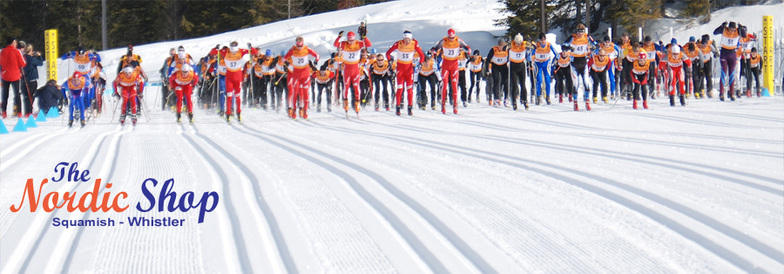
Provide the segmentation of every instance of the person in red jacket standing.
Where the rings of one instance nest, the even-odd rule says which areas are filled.
[[[0,70],[2,82],[2,100],[1,111],[2,118],[6,118],[7,103],[9,95],[8,90],[12,87],[14,91],[14,110],[13,115],[18,115],[21,119],[21,102],[19,81],[21,80],[22,68],[26,66],[26,62],[21,53],[16,47],[18,42],[13,38],[9,38],[6,44],[6,47],[0,51]]]
[[[396,106],[396,115],[400,116],[402,95],[404,90],[407,90],[408,106],[408,115],[413,115],[412,111],[412,107],[414,99],[413,92],[413,84],[414,68],[413,63],[416,53],[419,57],[419,63],[424,62],[424,57],[425,55],[410,31],[405,30],[403,39],[396,42],[392,45],[386,53],[387,60],[392,60],[392,53],[396,51],[396,58],[397,62],[396,71],[397,86],[395,94]]]
[[[199,78],[194,72],[191,66],[187,63],[181,65],[180,69],[172,74],[169,79],[169,87],[174,90],[177,98],[176,109],[177,107],[176,116],[178,124],[181,120],[181,115],[183,96],[186,100],[189,122],[193,124],[193,119],[192,98],[191,98],[193,86],[197,85]]]
[[[360,70],[359,65],[361,57],[361,52],[363,48],[369,47],[373,46],[370,41],[366,36],[362,36],[359,42],[355,39],[355,33],[350,31],[347,35],[347,41],[341,41],[343,31],[341,31],[333,44],[342,54],[343,64],[344,62],[343,74],[345,86],[344,87],[344,110],[348,113],[348,94],[349,88],[354,87],[354,107],[356,112],[359,113],[360,91],[359,85],[360,77]]]
[[[447,32],[448,36],[441,39],[435,47],[436,51],[441,50],[443,61],[441,69],[442,77],[442,88],[443,94],[441,98],[441,112],[445,114],[445,103],[449,92],[447,91],[451,83],[452,91],[453,110],[454,114],[458,114],[457,94],[458,94],[457,90],[459,79],[459,63],[458,58],[461,53],[461,48],[467,52],[471,52],[470,47],[461,39],[457,37],[454,29],[450,29]]]
[[[308,89],[310,86],[310,80],[311,72],[309,56],[313,56],[317,64],[319,60],[319,56],[316,52],[304,45],[304,39],[297,36],[295,44],[285,55],[283,59],[291,59],[294,68],[289,78],[292,88],[287,99],[290,102],[288,112],[289,116],[293,119],[296,119],[296,109],[299,102],[300,108],[300,116],[304,119],[308,118],[307,112],[309,99],[308,98]]]
[[[226,101],[226,121],[229,122],[232,114],[232,105],[236,99],[236,111],[238,121],[241,121],[241,107],[240,109],[241,99],[240,95],[242,83],[244,77],[242,69],[245,63],[244,56],[249,53],[253,55],[257,55],[257,50],[248,43],[249,50],[245,49],[239,49],[237,40],[230,43],[229,48],[219,50],[216,48],[210,51],[210,55],[214,55],[220,53],[220,59],[225,62],[226,70],[225,87],[227,100]]]

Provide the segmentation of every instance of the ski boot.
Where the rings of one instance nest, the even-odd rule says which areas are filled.
[[[649,109],[647,102],[647,100],[643,100],[643,108],[645,109]]]
[[[441,110],[442,114],[445,114],[445,104],[442,104],[441,106]]]
[[[305,108],[301,108],[300,111],[300,116],[302,119],[306,119],[308,118],[307,111]]]
[[[540,105],[541,101],[541,96],[537,96],[535,99],[535,105]]]
[[[731,101],[735,101],[735,97],[737,96],[734,96],[734,94],[730,92],[729,95],[730,102]]]
[[[596,104],[598,103],[598,97],[593,97],[593,103]]]
[[[408,106],[408,115],[411,116],[413,115],[412,108],[412,106]]]
[[[395,112],[397,116],[400,116],[401,114],[401,106],[397,105],[399,106],[396,106],[396,112]]]
[[[674,100],[674,95],[669,95],[669,100],[670,106],[674,106],[675,105]]]
[[[317,109],[316,109],[319,114],[321,111],[321,106],[319,103],[317,106]]]
[[[686,102],[685,101],[686,97],[685,99],[685,94],[684,96],[683,94],[679,96],[681,106],[685,106]]]
[[[607,96],[603,96],[602,99],[605,104],[608,104],[608,97]]]
[[[331,108],[330,105],[327,105],[327,112],[331,112]]]
[[[355,102],[354,107],[356,113],[359,113],[360,109],[360,104],[357,100],[357,102]]]
[[[637,101],[635,98],[633,101],[633,109],[638,109]]]
[[[573,109],[575,110],[573,111],[579,111],[578,102],[576,101],[572,102],[574,103]]]
[[[720,101],[725,101],[724,93],[720,93],[719,95],[720,95],[719,97]]]
[[[124,125],[126,117],[126,115],[125,114],[121,114],[119,120],[120,124],[123,125]]]
[[[563,95],[561,94],[559,94],[559,103],[563,103]]]
[[[585,103],[585,107],[587,111],[590,111],[591,109],[590,104],[590,100],[586,100]],[[596,99],[596,97],[593,98]]]
[[[348,101],[349,100],[345,99],[343,101],[343,107],[346,113],[347,111],[348,113],[349,106]],[[291,116],[291,112],[288,113],[290,113],[289,116]]]
[[[453,114],[458,114],[458,108],[457,104],[455,104],[453,110]]]
[[[70,119],[68,125],[69,128],[72,127],[74,120],[72,119]]]
[[[137,119],[135,115],[132,115],[132,125],[135,126],[137,122]]]
[[[389,104],[386,104],[385,102],[385,109],[387,112],[391,110],[390,109]]]
[[[374,108],[377,113],[380,109],[379,105],[376,104],[374,107]]]
[[[761,96],[761,91],[758,89],[756,92],[757,97],[760,98]]]
[[[551,105],[550,95],[549,97],[549,95],[545,97],[545,100],[547,105]]]
[[[241,113],[238,112],[236,115],[237,115],[237,121],[239,122],[243,121],[241,119]]]
[[[81,126],[82,127],[84,127],[86,124],[85,120],[80,120]]]
[[[287,108],[288,117],[292,119],[295,119],[296,117],[296,115],[293,109],[289,107],[290,108]]]
[[[192,125],[193,121],[193,114],[192,112],[188,114],[189,120],[189,121]]]
[[[181,113],[177,112],[179,113],[176,113],[176,122],[179,123],[181,122]]]
[[[226,113],[225,115],[225,119],[227,123],[230,122],[231,114]]]

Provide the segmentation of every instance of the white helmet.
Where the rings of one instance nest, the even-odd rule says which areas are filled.
[[[183,64],[181,67],[181,71],[186,72],[192,71],[190,70],[192,69],[191,66],[189,64]]]
[[[514,37],[514,42],[518,44],[522,44],[524,40],[523,36],[519,33]]]
[[[670,46],[672,47],[671,49],[672,53],[676,54],[681,52],[680,47],[681,46],[675,45]]]
[[[129,74],[133,72],[133,68],[129,66],[128,66],[124,68],[123,71],[124,73],[128,73]]]

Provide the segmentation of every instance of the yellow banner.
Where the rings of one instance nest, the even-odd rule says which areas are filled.
[[[58,34],[57,29],[50,29],[45,31],[45,57],[47,61],[47,80],[58,80],[57,68],[58,52]]]
[[[763,16],[763,30],[762,53],[763,65],[762,69],[763,77],[763,87],[767,88],[769,94],[773,97],[774,93],[774,39],[773,20],[773,16]]]

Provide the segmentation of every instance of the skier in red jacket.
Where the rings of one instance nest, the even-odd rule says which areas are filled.
[[[425,55],[419,46],[417,41],[413,37],[411,32],[405,29],[404,34],[404,38],[394,43],[386,53],[387,60],[392,60],[391,55],[393,52],[397,51],[395,60],[397,60],[396,73],[397,77],[397,87],[395,95],[396,105],[396,115],[400,116],[402,95],[404,88],[407,92],[408,104],[408,115],[413,115],[412,111],[412,107],[414,99],[413,92],[413,83],[414,69],[413,62],[415,54],[418,54],[420,63],[424,62],[424,57]]]
[[[348,94],[349,88],[354,87],[354,107],[356,112],[359,113],[360,91],[359,85],[360,75],[360,70],[359,66],[362,48],[372,47],[370,40],[363,36],[360,41],[356,41],[354,32],[348,32],[346,41],[340,41],[344,32],[341,31],[333,44],[342,54],[343,64],[344,62],[343,75],[345,84],[344,89],[344,110],[348,113]]]
[[[242,70],[245,63],[243,56],[249,53],[253,55],[257,55],[257,50],[248,43],[250,50],[244,49],[239,49],[237,40],[230,43],[230,48],[218,50],[217,47],[210,51],[210,55],[220,54],[220,58],[227,68],[225,82],[227,100],[226,101],[226,121],[229,122],[232,114],[232,105],[236,100],[236,112],[238,121],[241,121],[241,99],[240,95],[242,83],[244,76]]]
[[[298,102],[300,106],[299,113],[304,120],[308,118],[307,112],[309,99],[308,96],[308,89],[310,86],[310,80],[311,72],[309,56],[313,56],[317,64],[319,60],[319,55],[314,51],[306,46],[302,37],[297,37],[295,45],[285,54],[284,59],[291,58],[293,71],[289,77],[292,90],[290,90],[288,99],[289,103],[288,114],[292,119],[296,119],[296,111]]]
[[[2,105],[0,110],[1,112],[2,118],[7,118],[7,103],[9,95],[9,88],[12,87],[15,94],[13,115],[22,118],[19,80],[21,79],[22,72],[22,68],[26,66],[26,62],[21,53],[17,48],[17,42],[14,38],[9,38],[6,44],[6,47],[0,51],[0,70],[2,82]]]
[[[461,53],[461,49],[463,49],[467,52],[471,52],[470,47],[461,39],[457,37],[454,29],[448,29],[448,36],[441,39],[435,47],[436,51],[441,50],[441,55],[443,59],[443,63],[441,67],[442,81],[442,89],[443,94],[441,97],[441,112],[445,114],[445,103],[449,93],[448,91],[451,83],[452,90],[451,88],[454,115],[458,113],[457,92],[459,78],[458,75],[459,72],[458,59]]]

